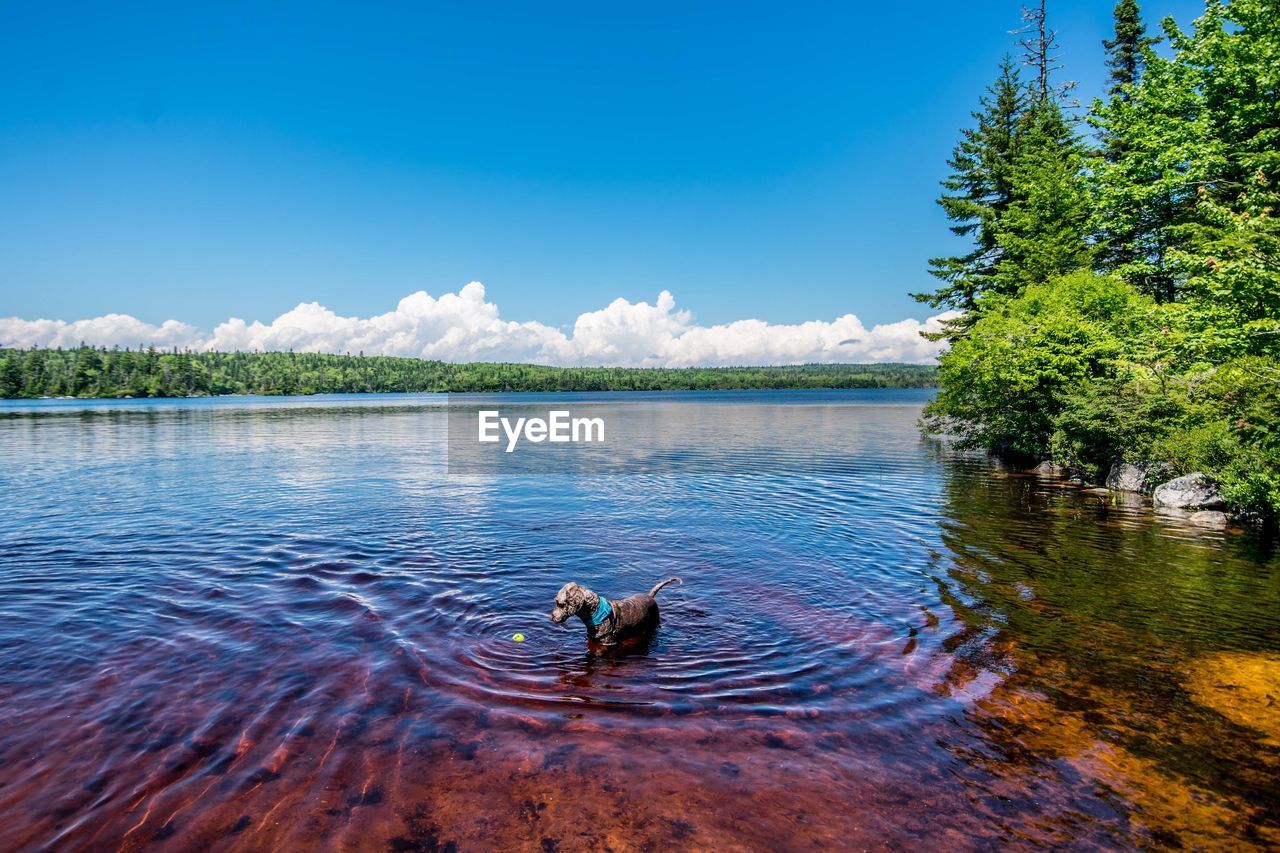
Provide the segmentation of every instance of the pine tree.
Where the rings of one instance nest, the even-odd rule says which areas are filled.
[[[1120,0],[1114,8],[1115,38],[1103,41],[1111,82],[1109,102],[1095,101],[1090,122],[1097,130],[1106,164],[1113,167],[1121,163],[1138,142],[1134,137],[1141,132],[1141,111],[1135,104],[1150,47],[1161,39],[1146,36],[1136,0]],[[1163,209],[1164,205],[1135,207],[1131,204],[1126,214],[1120,217],[1094,216],[1100,266],[1107,271],[1119,272],[1144,291],[1166,300],[1172,298],[1171,281],[1161,271],[1166,244],[1163,239],[1150,239],[1152,214]],[[1133,186],[1122,189],[1121,196],[1132,196],[1142,191]],[[1150,164],[1136,162],[1128,165],[1132,168],[1149,168]],[[1107,209],[1105,205],[1095,205],[1100,213]]]
[[[22,370],[18,358],[17,352],[13,350],[6,350],[0,361],[0,397],[16,397],[22,393]]]
[[[1090,225],[1090,203],[1081,172],[1086,155],[1084,147],[1053,98],[1034,105],[1024,116],[1019,134],[1020,142],[1011,172],[1014,198],[1003,218],[997,239],[1001,250],[1001,258],[994,279],[994,290],[1005,295],[1015,295],[1027,286],[1047,281],[1061,275],[1090,266],[1092,252],[1088,240]]]
[[[1196,188],[1210,179],[1211,164],[1222,159],[1212,142],[1197,73],[1177,56],[1168,60],[1145,51],[1144,69],[1136,82],[1126,87],[1125,97],[1113,96],[1106,102],[1095,101],[1089,121],[1097,130],[1106,154],[1093,160],[1090,174],[1099,269],[1117,274],[1160,302],[1176,301],[1180,289],[1169,259],[1170,249],[1184,240],[1185,230],[1194,219]],[[1185,47],[1188,39],[1168,21],[1165,29],[1177,52]]]
[[[1024,27],[1016,33],[1023,35],[1024,64],[1035,74],[1028,93],[1029,106],[1022,114],[1016,134],[1018,141],[1010,170],[1012,197],[996,239],[1001,252],[992,290],[1011,297],[1030,285],[1040,283],[1091,264],[1089,237],[1090,207],[1082,175],[1086,151],[1062,110],[1062,102],[1075,83],[1055,85],[1052,74],[1060,69],[1056,32],[1048,27],[1046,1],[1041,0],[1037,5],[1023,8]]]
[[[1146,32],[1136,0],[1120,0],[1114,8],[1115,38],[1102,41],[1107,54],[1106,64],[1110,71],[1110,93],[1112,97],[1128,101],[1130,97],[1130,88],[1139,82],[1144,64],[1146,51],[1161,39],[1146,36]]]
[[[962,255],[934,258],[929,261],[931,274],[947,284],[933,293],[912,295],[933,307],[972,312],[980,295],[991,286],[1001,255],[998,233],[1001,219],[1013,200],[1012,167],[1016,152],[1018,128],[1025,108],[1026,95],[1016,65],[1007,55],[1001,63],[999,75],[980,100],[980,109],[972,113],[976,125],[965,130],[948,163],[952,172],[941,184],[945,191],[937,201],[953,224],[949,228],[955,235],[972,239],[974,248]]]
[[[1137,0],[1120,0],[1115,7],[1113,14],[1114,18],[1115,38],[1102,41],[1106,54],[1106,64],[1110,71],[1110,100],[1114,106],[1113,112],[1120,112],[1121,107],[1132,100],[1133,90],[1140,82],[1148,51],[1161,39],[1147,36]],[[1103,144],[1105,155],[1109,161],[1115,162],[1124,154],[1125,133],[1108,133],[1100,130],[1099,136]],[[1121,257],[1122,262],[1131,261],[1130,257]]]
[[[37,397],[45,394],[45,379],[43,367],[43,352],[38,348],[34,348],[25,355],[22,364],[21,384],[24,395]]]

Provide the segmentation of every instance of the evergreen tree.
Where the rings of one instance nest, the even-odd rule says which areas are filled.
[[[999,75],[980,100],[980,109],[972,113],[976,125],[964,131],[948,162],[952,174],[941,183],[945,191],[937,201],[953,224],[949,227],[953,234],[971,239],[974,247],[966,254],[930,259],[930,273],[947,284],[932,293],[912,295],[933,307],[972,312],[977,306],[978,297],[991,286],[1002,252],[998,237],[1001,220],[1014,198],[1012,170],[1016,152],[1018,130],[1025,107],[1026,96],[1017,67],[1007,55],[1001,63]]]
[[[1024,9],[1021,45],[1034,78],[1028,88],[1021,87],[1018,71],[1006,56],[999,78],[982,100],[976,127],[965,132],[949,163],[953,171],[943,187],[951,191],[938,200],[954,223],[952,233],[974,239],[974,249],[965,255],[930,260],[931,272],[949,285],[931,294],[915,295],[934,307],[946,307],[966,312],[938,336],[956,340],[981,316],[983,294],[1014,295],[1024,287],[1090,264],[1089,232],[1090,210],[1082,175],[1085,150],[1062,111],[1061,102],[1073,84],[1055,87],[1052,76],[1057,69],[1056,34],[1048,27],[1045,1],[1034,6]]]
[[[1147,36],[1137,0],[1120,0],[1114,9],[1115,35],[1113,39],[1102,41],[1107,55],[1106,64],[1110,71],[1110,100],[1117,105],[1127,104],[1133,97],[1133,88],[1139,84],[1150,48],[1161,39]],[[1107,159],[1114,162],[1123,155],[1126,138],[1124,133],[1109,133],[1100,128],[1100,136]]]
[[[241,394],[490,391],[658,390],[800,388],[933,387],[933,368],[920,365],[809,365],[778,367],[681,369],[573,368],[486,363],[456,364],[407,358],[342,356],[312,353],[133,352],[81,347],[74,350],[0,350],[0,392],[12,398],[67,394],[84,397],[165,397],[237,393]]]
[[[1102,41],[1107,54],[1106,64],[1110,72],[1110,93],[1113,98],[1129,100],[1131,87],[1139,82],[1144,64],[1147,50],[1161,39],[1146,36],[1146,32],[1136,0],[1119,0],[1114,9],[1115,35],[1113,39]]]
[[[1127,98],[1113,96],[1108,102],[1095,101],[1090,120],[1103,142],[1106,156],[1094,159],[1090,175],[1100,270],[1116,273],[1140,290],[1163,302],[1176,301],[1180,290],[1170,258],[1170,248],[1181,243],[1195,216],[1197,188],[1212,179],[1213,163],[1221,161],[1221,153],[1212,138],[1197,72],[1177,56],[1168,60],[1147,52],[1142,77],[1127,89]],[[1188,40],[1168,21],[1165,29],[1177,52]]]
[[[1024,64],[1034,70],[1035,78],[1031,85],[1033,95],[1039,102],[1047,101],[1049,97],[1049,83],[1051,58],[1050,47],[1053,37],[1047,27],[1046,0],[1040,0],[1037,5],[1022,8],[1022,16],[1024,24],[1023,28],[1015,32],[1025,37],[1018,41],[1023,50]]]
[[[70,393],[75,395],[95,396],[98,391],[98,384],[101,371],[102,359],[97,351],[83,345],[77,350],[73,360],[74,365]]]
[[[1012,197],[995,232],[999,263],[973,320],[940,358],[941,390],[925,418],[990,449],[1011,448],[1071,465],[1088,477],[1100,478],[1117,457],[1158,462],[1179,473],[1203,471],[1216,480],[1228,505],[1275,520],[1280,516],[1280,241],[1280,7],[1275,0],[1207,0],[1204,13],[1186,33],[1169,19],[1163,23],[1172,54],[1156,55],[1143,29],[1136,2],[1123,0],[1116,6],[1116,38],[1107,41],[1111,96],[1095,103],[1090,118],[1104,145],[1088,158],[1063,113],[1049,74],[1055,69],[1043,3],[1027,14],[1029,36],[1023,43],[1035,75],[1009,172]],[[1104,276],[1068,271],[1093,263]]]
[[[22,371],[16,351],[7,351],[0,361],[0,397],[18,397],[22,388]]]
[[[1159,185],[1157,166],[1147,150],[1151,141],[1142,138],[1150,129],[1140,85],[1151,47],[1161,39],[1147,37],[1136,0],[1121,0],[1114,9],[1115,37],[1104,41],[1111,83],[1109,101],[1095,101],[1089,122],[1097,129],[1105,163],[1093,170],[1093,176],[1104,175],[1109,187],[1094,181],[1095,210],[1094,231],[1097,239],[1099,269],[1119,273],[1146,293],[1166,302],[1174,297],[1173,285],[1165,261],[1169,238],[1165,232],[1177,213],[1171,203],[1179,194],[1150,189]]]
[[[1018,151],[1011,172],[1015,196],[1005,215],[997,238],[1001,251],[1001,258],[994,279],[995,291],[1014,296],[1027,286],[1048,281],[1060,275],[1090,266],[1092,250],[1089,245],[1090,207],[1081,173],[1086,154],[1083,145],[1052,98],[1034,106],[1023,118]]]
[[[42,351],[37,348],[29,351],[22,360],[21,385],[21,391],[16,393],[15,396],[41,396],[45,394],[45,376],[43,368],[43,362]]]

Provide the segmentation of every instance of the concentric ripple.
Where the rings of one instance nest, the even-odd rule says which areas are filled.
[[[1263,736],[1197,704],[1182,686],[1195,662],[1276,649],[1274,558],[1256,539],[1198,532],[1131,502],[1103,501],[1068,484],[1031,478],[919,438],[921,391],[586,395],[565,402],[638,424],[661,440],[633,452],[645,463],[620,474],[450,475],[446,463],[445,400],[434,396],[12,403],[0,407],[0,841],[3,848],[77,847],[444,849],[448,847],[739,846],[744,833],[817,846],[953,843],[955,837],[1062,844],[1061,826],[1093,845],[1267,837],[1278,777]],[[661,625],[647,644],[612,654],[590,653],[579,621],[556,627],[548,618],[557,588],[571,579],[618,599],[676,575],[685,581],[660,592]],[[1217,804],[1211,830],[1183,835],[1186,810],[1166,806],[1168,792]],[[923,797],[931,821],[914,818]]]

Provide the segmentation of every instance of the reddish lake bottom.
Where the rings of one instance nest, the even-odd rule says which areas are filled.
[[[1016,473],[918,438],[919,395],[848,393],[654,399],[652,411],[723,432],[721,448],[692,471],[593,477],[455,477],[442,470],[439,414],[405,403],[139,405],[0,420],[0,849],[297,850],[976,848],[1009,846],[1266,848],[1280,846],[1280,583],[1272,545],[1253,533],[1199,531],[1144,504]],[[685,580],[659,594],[663,623],[647,647],[616,656],[588,655],[581,625],[555,626],[548,619],[556,589],[570,579],[619,598],[676,574]]]

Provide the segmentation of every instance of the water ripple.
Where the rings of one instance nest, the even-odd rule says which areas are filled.
[[[1157,694],[1183,714],[1165,773],[1208,761],[1224,718],[1208,718],[1185,698],[1177,672],[1204,651],[1276,648],[1276,587],[1267,584],[1269,552],[1153,517],[1145,505],[1102,503],[1066,485],[997,470],[986,460],[920,440],[914,426],[920,395],[885,406],[858,394],[661,401],[682,423],[694,418],[724,452],[666,450],[665,464],[624,476],[447,476],[440,401],[114,405],[108,414],[13,408],[0,422],[0,695],[7,723],[0,735],[0,803],[13,847],[127,845],[140,840],[282,846],[317,839],[282,816],[311,797],[314,827],[354,827],[359,809],[426,799],[427,776],[487,755],[491,774],[519,774],[528,762],[593,779],[594,757],[641,737],[677,745],[655,755],[652,774],[690,767],[701,787],[773,785],[772,756],[784,754],[816,782],[797,784],[829,824],[845,819],[841,802],[825,806],[827,791],[928,791],[956,827],[990,807],[973,805],[972,790],[999,790],[1017,755],[1035,756],[1039,803],[1107,824],[1106,811],[1053,762],[1058,743],[1006,740],[1017,725],[1000,706],[1026,715],[1030,696],[1059,702],[1058,719],[1088,707],[1087,725],[1161,739],[1142,697]],[[556,627],[547,618],[556,589],[570,579],[619,598],[677,574],[685,583],[661,592],[662,624],[647,646],[623,654],[590,654],[580,624]],[[1249,770],[1256,785],[1231,787],[1232,769],[1213,764],[1213,784],[1244,813],[1275,784],[1274,773]],[[759,820],[745,800],[738,820]],[[435,837],[418,825],[413,844]]]

